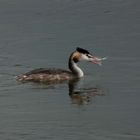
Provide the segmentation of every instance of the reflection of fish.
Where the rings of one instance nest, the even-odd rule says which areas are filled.
[[[70,55],[69,60],[69,67],[70,71],[68,71],[60,69],[46,69],[42,68],[30,71],[30,72],[23,74],[17,77],[17,80],[21,81],[25,81],[42,82],[51,82],[52,84],[52,81],[60,81],[69,80],[75,78],[80,78],[84,76],[84,74],[82,70],[81,70],[77,64],[78,62],[83,60],[91,62],[95,64],[97,64],[101,65],[101,61],[107,59],[105,58],[99,58],[90,54],[87,50],[81,48],[77,48],[76,51],[75,51]]]

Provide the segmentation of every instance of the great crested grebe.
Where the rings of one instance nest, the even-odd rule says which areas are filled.
[[[92,55],[86,50],[81,48],[78,48],[70,55],[68,64],[70,71],[59,69],[49,69],[41,68],[33,70],[24,74],[18,76],[17,79],[17,80],[22,81],[27,81],[40,82],[44,82],[59,81],[70,80],[76,78],[80,78],[84,76],[84,74],[82,70],[78,67],[77,63],[80,61],[84,60],[97,64],[101,65],[101,60],[103,60],[106,58],[99,58]]]

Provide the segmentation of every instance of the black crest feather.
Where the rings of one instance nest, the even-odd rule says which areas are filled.
[[[77,48],[76,50],[81,53],[85,54],[89,54],[90,53],[86,50],[78,47]]]

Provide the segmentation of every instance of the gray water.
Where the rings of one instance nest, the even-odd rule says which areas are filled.
[[[140,140],[140,61],[140,0],[109,0],[105,1],[93,0],[26,0],[22,1],[16,0],[0,0],[0,140],[7,140],[86,140]],[[109,58],[103,62],[103,66],[98,66],[88,63],[79,63],[85,73],[85,77],[79,81],[71,83],[66,83],[53,85],[49,85],[33,83],[20,83],[15,80],[15,76],[33,69],[43,67],[53,67],[67,69],[67,60],[70,54],[78,46],[86,49],[98,56],[105,56]]]

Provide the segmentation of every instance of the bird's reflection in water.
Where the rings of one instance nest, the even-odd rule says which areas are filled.
[[[67,82],[65,81],[61,81],[45,82],[34,82],[35,86],[34,89],[38,88],[45,89],[56,89],[57,87],[61,85],[61,86],[67,83],[68,85],[68,93],[70,97],[73,104],[83,105],[88,104],[96,97],[94,96],[101,96],[105,95],[102,89],[103,88],[101,88],[97,86],[88,87],[84,88],[78,88],[78,86],[81,81],[81,79],[74,79]]]
[[[103,96],[104,94],[101,88],[97,87],[85,88],[77,88],[77,85],[79,81],[78,79],[74,79],[74,80],[69,81],[68,85],[69,87],[69,95],[71,99],[73,104],[83,105],[88,104],[92,101],[95,96]]]

